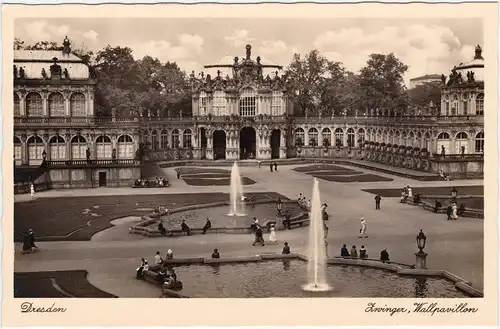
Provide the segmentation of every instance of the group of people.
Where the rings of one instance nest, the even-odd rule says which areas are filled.
[[[170,187],[169,183],[167,179],[162,177],[156,177],[154,181],[151,182],[145,179],[141,178],[137,179],[134,183],[134,187],[152,187],[151,184],[155,187]]]
[[[306,199],[306,197],[301,194],[303,193],[299,193],[299,195],[297,201],[300,207],[306,210],[310,210],[311,208],[311,199]]]
[[[341,257],[346,258],[353,258],[366,259],[368,258],[368,254],[366,249],[365,249],[364,245],[362,245],[358,253],[358,250],[354,244],[349,252],[348,248],[347,248],[345,243],[341,248],[340,255]],[[380,261],[385,262],[386,262],[390,261],[389,254],[387,251],[387,249],[383,249],[380,253]]]
[[[182,220],[181,225],[181,230],[189,236],[193,233],[191,233],[191,229],[189,226],[185,221],[186,220]],[[158,224],[158,230],[164,237],[167,233],[167,231],[164,225],[162,220],[160,220]],[[211,223],[207,217],[207,222],[204,227],[203,230],[203,234],[205,234],[207,229],[211,227]],[[208,225],[210,225],[206,228],[204,228]]]
[[[139,279],[143,278],[147,270],[149,270],[156,273],[156,279],[159,284],[163,284],[165,283],[172,286],[175,286],[177,282],[177,275],[172,267],[167,266],[165,260],[169,260],[173,259],[173,253],[170,248],[167,252],[165,259],[162,258],[159,251],[157,251],[154,257],[154,265],[150,267],[148,262],[145,258],[141,258],[141,263],[136,270],[136,278]]]
[[[450,181],[450,177],[451,178],[449,174],[446,173],[441,169],[439,173],[439,177],[445,181]]]
[[[465,206],[462,202],[458,207],[456,202],[451,203],[453,204],[448,205],[446,213],[447,215],[447,220],[457,220],[459,215],[463,215],[463,214],[465,211]]]

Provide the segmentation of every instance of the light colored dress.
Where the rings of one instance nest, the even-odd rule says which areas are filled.
[[[277,242],[276,233],[276,229],[273,227],[271,227],[270,231],[269,240],[270,242],[275,243]]]
[[[410,188],[408,188],[408,197],[411,198],[413,197],[412,189]]]
[[[33,198],[35,195],[35,189],[33,184],[31,184],[30,189],[31,197]]]

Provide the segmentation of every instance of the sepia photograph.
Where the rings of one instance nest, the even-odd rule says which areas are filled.
[[[408,313],[472,317],[481,313],[474,301],[486,298],[485,262],[496,268],[496,170],[496,70],[497,44],[485,41],[486,20],[473,13],[468,17],[426,15],[425,9],[412,16],[366,16],[273,17],[217,15],[165,17],[103,14],[77,16],[31,14],[13,19],[12,37],[3,39],[4,49],[13,49],[7,65],[4,57],[4,120],[13,125],[3,132],[8,144],[9,129],[13,130],[12,154],[4,152],[4,169],[10,165],[14,186],[4,178],[4,192],[9,189],[12,211],[9,250],[13,265],[11,286],[3,290],[18,302],[17,312],[66,312],[65,299],[130,299],[135,308],[152,299],[195,299],[274,300],[273,304],[299,298],[337,301],[367,299],[355,311],[361,314],[382,313],[389,319],[396,310],[376,299],[393,300],[394,307],[410,298]],[[491,238],[485,243],[485,222],[490,222]],[[486,120],[493,122],[485,143]],[[96,5],[86,13],[100,12]],[[185,13],[197,11],[194,5]]]

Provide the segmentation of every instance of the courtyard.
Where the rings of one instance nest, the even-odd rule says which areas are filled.
[[[223,257],[249,256],[266,253],[280,253],[284,241],[288,242],[293,252],[307,253],[309,228],[305,227],[277,232],[278,244],[267,244],[262,247],[252,247],[253,236],[241,234],[214,234],[187,236],[150,238],[127,233],[132,221],[111,221],[128,216],[138,221],[158,206],[174,209],[184,206],[228,201],[229,184],[190,184],[190,180],[229,179],[230,167],[181,168],[181,179],[177,178],[176,168],[162,168],[162,174],[172,183],[170,188],[154,189],[108,188],[73,190],[52,190],[39,193],[34,201],[27,195],[15,195],[15,239],[19,242],[19,233],[31,228],[35,231],[41,251],[27,256],[20,254],[21,245],[16,242],[15,271],[20,283],[29,276],[49,286],[43,294],[51,295],[47,271],[57,271],[53,278],[66,291],[74,291],[73,296],[85,297],[114,295],[120,297],[160,297],[159,287],[135,279],[134,272],[143,256],[151,262],[157,249],[164,255],[168,249],[172,249],[176,258],[189,257],[209,257],[213,249],[217,248]],[[415,264],[415,237],[421,228],[427,235],[427,268],[449,271],[468,280],[478,289],[483,289],[483,220],[471,218],[460,218],[456,221],[447,221],[445,216],[399,202],[399,192],[403,186],[409,185],[416,191],[430,195],[448,195],[454,185],[461,194],[482,196],[483,180],[469,180],[446,182],[435,181],[423,182],[345,165],[280,165],[278,171],[270,172],[268,167],[240,166],[240,174],[254,184],[244,186],[245,194],[253,194],[257,200],[296,199],[299,193],[310,199],[313,177],[318,177],[322,201],[328,204],[329,219],[328,252],[330,257],[339,256],[342,244],[365,246],[370,258],[378,258],[381,250],[387,248],[392,261],[407,264]],[[368,227],[368,239],[359,239],[360,217],[365,217]],[[381,210],[375,211],[374,192],[382,195]],[[93,288],[89,289],[74,287],[73,280]],[[86,271],[87,284],[83,278],[82,271]],[[18,295],[28,296],[30,292],[24,292]],[[333,281],[334,286],[342,283]]]

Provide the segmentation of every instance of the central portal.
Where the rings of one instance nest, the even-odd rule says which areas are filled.
[[[244,127],[240,133],[240,159],[255,159],[256,153],[256,130],[252,127]]]

